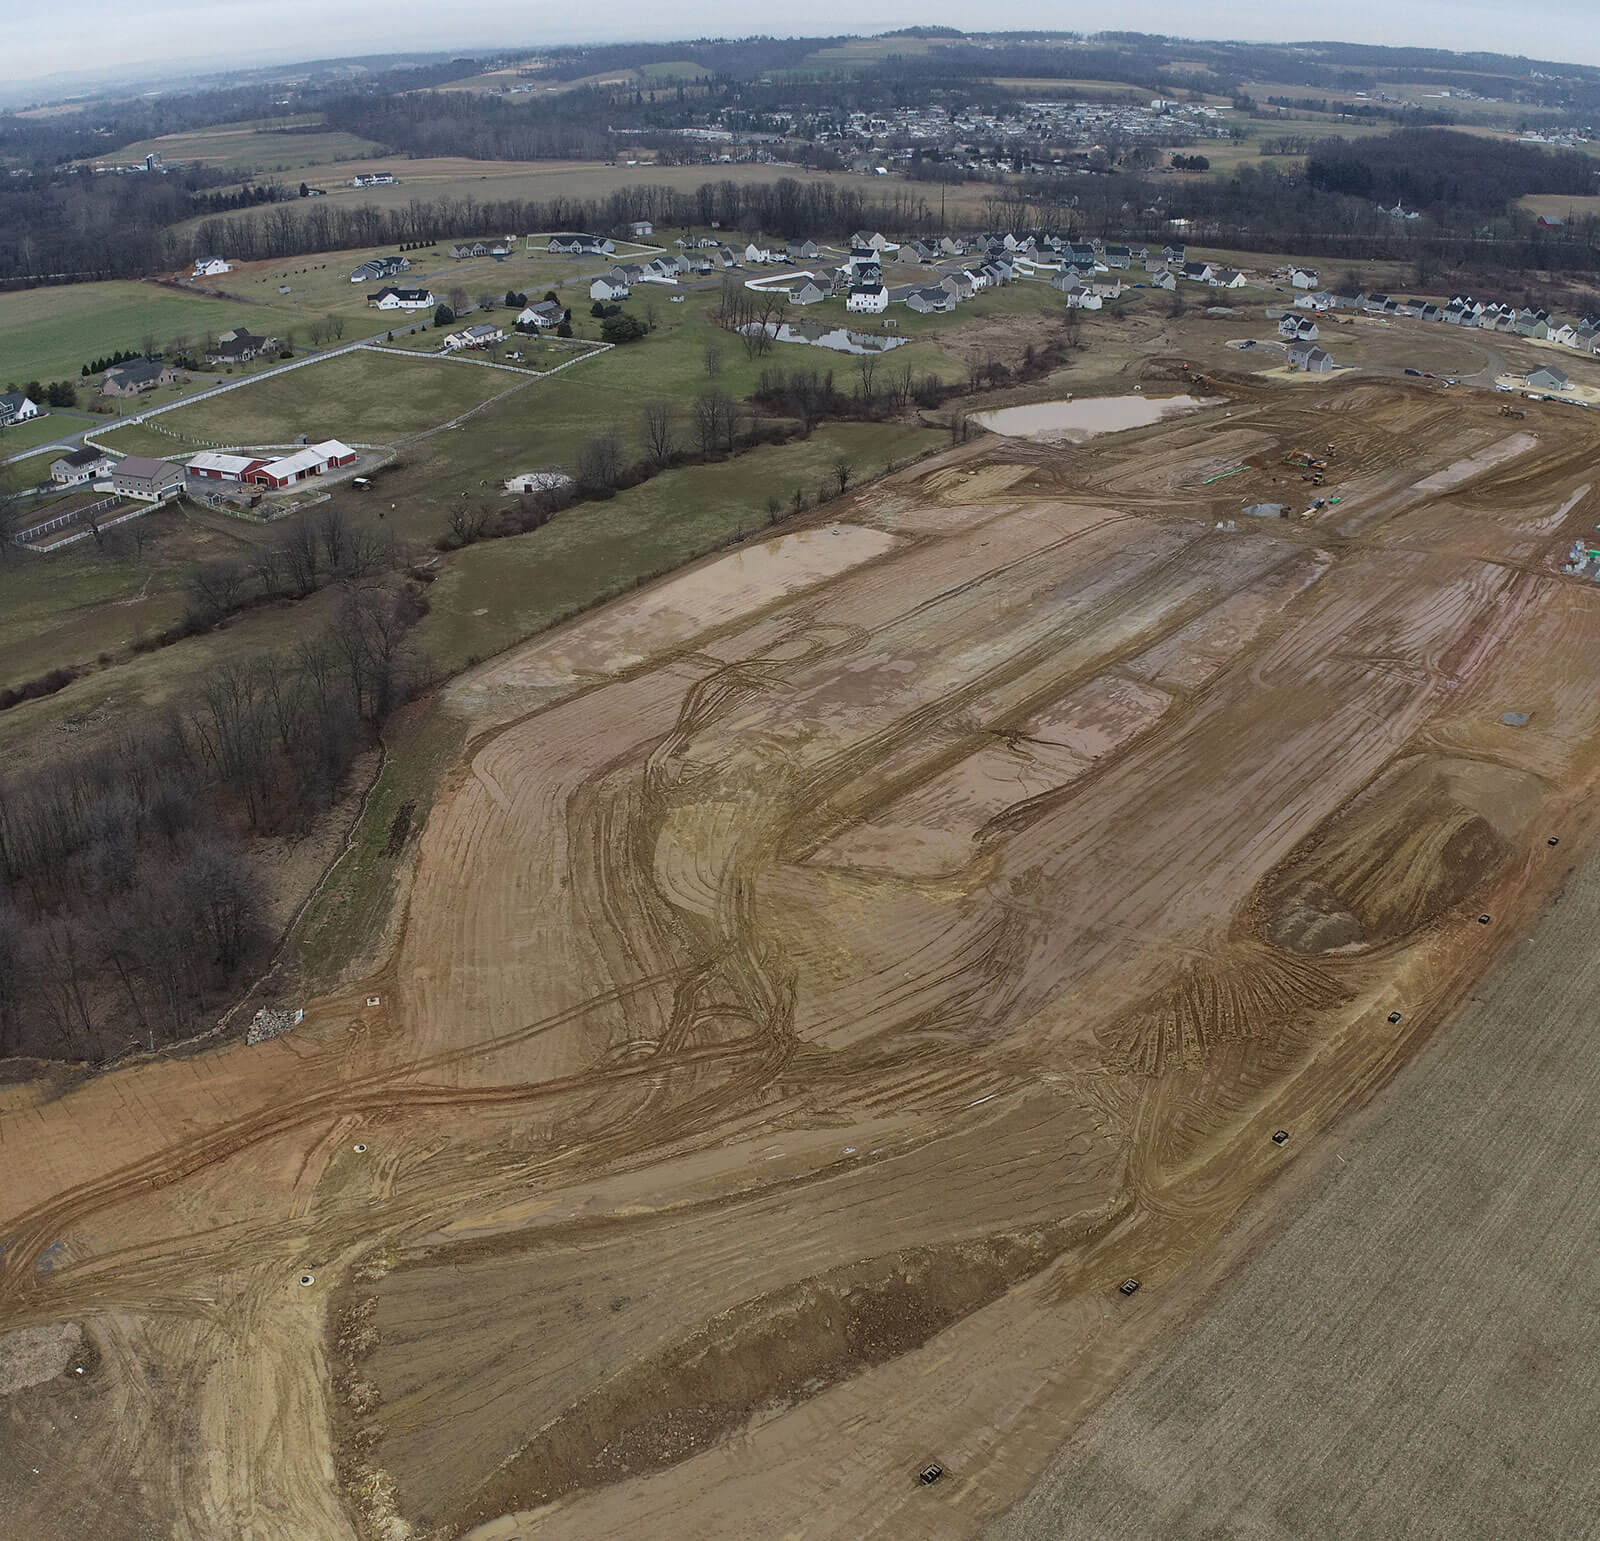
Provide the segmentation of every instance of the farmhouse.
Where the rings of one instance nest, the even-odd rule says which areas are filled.
[[[888,302],[888,291],[880,281],[875,284],[857,284],[851,287],[847,300],[847,310],[854,312],[880,313],[886,309]]]
[[[50,470],[52,482],[62,486],[71,486],[93,481],[108,473],[113,465],[113,458],[104,452],[89,446],[84,446],[58,458],[52,462]]]
[[[367,303],[383,311],[402,310],[425,310],[434,308],[436,302],[431,291],[426,289],[403,289],[388,286],[367,296]]]
[[[449,351],[486,347],[504,340],[505,334],[502,328],[488,323],[481,323],[472,325],[450,334],[445,338],[443,346]]]
[[[188,463],[187,470],[189,475],[214,481],[241,482],[247,478],[250,472],[267,464],[266,458],[207,451],[193,456]]]
[[[160,361],[147,358],[131,360],[107,370],[101,389],[102,394],[122,398],[127,398],[172,382],[175,378],[174,371]]]
[[[7,426],[36,417],[39,413],[38,405],[23,393],[13,392],[0,395],[0,426]]]
[[[320,475],[327,469],[348,466],[356,461],[356,452],[338,440],[329,440],[297,451],[290,455],[261,465],[246,473],[245,480],[275,490],[280,490],[310,477]]]
[[[232,264],[220,256],[206,256],[195,259],[192,276],[197,278],[224,274],[232,271]]]
[[[392,173],[385,171],[376,171],[367,173],[358,173],[352,178],[351,187],[362,188],[383,185],[393,185],[397,180]]]
[[[562,306],[555,301],[543,300],[527,307],[518,314],[515,324],[519,327],[525,329],[531,326],[541,329],[552,329],[560,325],[565,314]]]
[[[137,456],[127,456],[117,463],[111,473],[113,488],[119,494],[150,500],[163,499],[181,490],[184,484],[184,472],[182,467],[173,462]]]

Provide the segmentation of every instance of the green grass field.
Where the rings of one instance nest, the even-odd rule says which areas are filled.
[[[613,593],[623,592],[643,579],[670,570],[741,535],[762,532],[769,526],[766,499],[776,496],[786,506],[796,487],[812,500],[842,454],[862,479],[880,474],[889,460],[903,461],[946,441],[943,434],[916,426],[868,423],[826,425],[807,440],[755,450],[729,461],[669,471],[606,502],[581,504],[531,534],[475,545],[456,555],[430,593],[434,606],[420,633],[433,661],[450,673]]]
[[[161,346],[179,334],[194,340],[207,331],[218,332],[244,324],[259,334],[298,326],[303,333],[306,316],[277,304],[243,305],[139,281],[113,281],[0,293],[0,337],[5,338],[1,371],[6,379],[78,379],[82,364],[118,351],[140,350],[148,339]]]
[[[52,412],[42,412],[39,416],[0,430],[0,460],[49,443],[80,430],[89,422],[84,415],[75,412],[70,415]]]
[[[304,164],[323,164],[382,152],[382,147],[351,134],[321,127],[321,119],[304,116],[220,124],[191,132],[167,135],[131,144],[95,157],[86,163],[131,164],[154,152],[166,162],[202,163],[208,166],[271,173]]]
[[[196,443],[285,444],[300,434],[386,444],[442,423],[519,383],[517,375],[456,362],[429,361],[398,351],[391,353],[358,351],[304,367],[167,414],[157,420],[168,430]],[[142,425],[108,432],[105,442],[134,453],[174,453],[184,447]]]
[[[707,78],[712,72],[704,66],[692,61],[685,60],[650,63],[640,67],[638,73],[646,85],[664,82],[695,81]]]

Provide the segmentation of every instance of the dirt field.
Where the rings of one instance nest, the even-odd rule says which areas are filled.
[[[1490,395],[1354,377],[1296,390],[1238,375],[1189,416],[1068,447],[989,437],[899,472],[786,534],[709,561],[459,676],[436,704],[464,753],[373,878],[393,891],[392,918],[310,995],[291,1035],[131,1064],[83,1083],[0,1087],[0,1330],[51,1329],[0,1352],[0,1426],[0,1503],[24,1533],[189,1538],[905,1538],[977,1536],[1025,1494],[1142,1348],[1216,1276],[1219,1239],[1290,1160],[1413,1057],[1593,841],[1586,803],[1600,768],[1600,587],[1559,572],[1565,548],[1600,517],[1591,487],[1600,423],[1553,405],[1508,423]],[[1332,455],[1323,510],[1281,457],[1292,446]],[[1137,365],[1151,394],[1195,388],[1175,359]],[[1246,517],[1257,501],[1289,503],[1293,518]],[[925,1490],[914,1473],[935,1458],[950,1476]]]
[[[1153,1349],[1137,1375],[1091,1420],[1029,1498],[985,1535],[988,1541],[1189,1541],[1196,1536],[1591,1536],[1600,1494],[1592,1452],[1600,1435],[1600,1397],[1586,1368],[1600,1351],[1600,1285],[1591,1262],[1600,1246],[1600,1198],[1590,1133],[1600,1115],[1600,1064],[1593,1051],[1593,1001],[1600,975],[1591,940],[1600,918],[1600,868],[1591,857],[1564,888],[1561,903],[1462,1010],[1459,1022],[1332,1138],[1293,1152],[1305,1160],[1286,1213],[1239,1238],[1260,1248],[1238,1277]]]

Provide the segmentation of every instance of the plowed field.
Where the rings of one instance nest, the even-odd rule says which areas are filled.
[[[133,1064],[69,1088],[0,1087],[0,1533],[310,1540],[973,1537],[1014,1504],[1198,1281],[1242,1205],[1271,1205],[1283,1126],[1302,1150],[1434,1037],[1445,1054],[1453,1010],[1594,837],[1588,802],[1600,765],[1600,587],[1561,573],[1564,551],[1600,517],[1590,484],[1600,430],[1572,411],[1534,408],[1513,430],[1487,399],[1357,381],[1299,393],[1246,385],[1195,415],[1070,447],[987,438],[876,484],[820,522],[701,565],[481,666],[444,689],[467,744],[410,853],[384,965],[315,997],[290,1035]],[[1320,511],[1284,452],[1332,453]],[[1292,518],[1245,517],[1247,502],[1287,502]]]

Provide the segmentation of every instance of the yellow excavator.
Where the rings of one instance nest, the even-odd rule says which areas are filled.
[[[1313,456],[1309,451],[1302,449],[1293,449],[1284,456],[1282,462],[1285,466],[1312,471],[1327,471],[1330,460]]]

